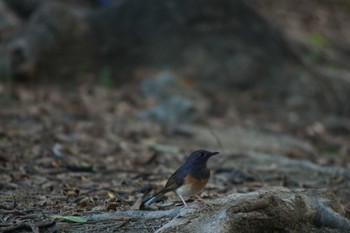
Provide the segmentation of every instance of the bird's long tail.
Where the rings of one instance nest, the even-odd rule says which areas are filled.
[[[148,206],[160,199],[160,198],[168,191],[164,189],[160,191],[159,192],[143,201],[142,206]]]

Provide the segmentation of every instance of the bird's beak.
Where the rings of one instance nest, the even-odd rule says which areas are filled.
[[[213,156],[220,153],[218,152],[212,152],[211,151],[210,156]]]

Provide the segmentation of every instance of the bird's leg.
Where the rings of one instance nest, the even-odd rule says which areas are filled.
[[[185,207],[189,207],[188,206],[183,197],[179,194],[178,195],[182,201]]]

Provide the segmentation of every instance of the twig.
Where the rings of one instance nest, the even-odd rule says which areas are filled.
[[[34,223],[23,222],[7,228],[1,229],[0,233],[6,233],[17,232],[20,230],[31,230],[34,232],[39,232],[39,228],[43,228],[48,227],[54,224],[55,224],[55,219],[51,219],[49,220],[48,220],[40,222],[34,224]]]
[[[19,223],[21,224],[16,224],[16,225],[4,228],[0,231],[2,233],[7,233],[14,232],[20,230],[27,229],[31,229],[29,225],[25,223]]]

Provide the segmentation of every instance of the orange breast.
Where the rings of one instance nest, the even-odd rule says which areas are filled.
[[[198,179],[194,178],[190,175],[186,177],[185,180],[184,184],[187,185],[189,185],[191,188],[191,190],[189,194],[187,195],[194,195],[201,191],[205,186],[207,183],[209,179],[210,178],[202,179]]]

